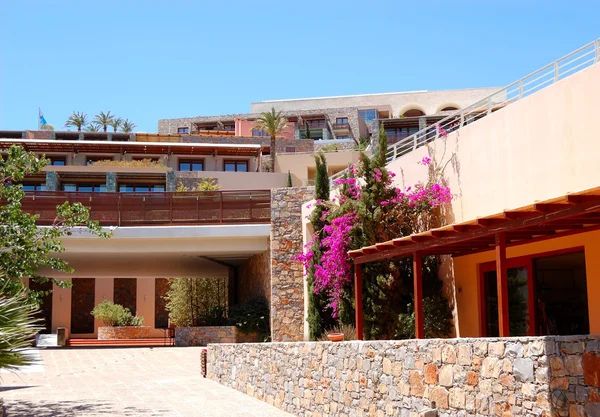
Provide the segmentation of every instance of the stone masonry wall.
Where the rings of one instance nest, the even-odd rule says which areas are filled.
[[[303,339],[304,315],[303,265],[296,260],[296,256],[303,250],[302,228],[301,207],[304,202],[310,201],[313,197],[314,187],[291,187],[271,190],[271,257],[271,333],[273,341],[298,341]]]
[[[245,334],[239,331],[236,326],[203,326],[199,327],[179,327],[175,329],[175,346],[205,346],[209,344],[222,343],[240,343],[257,342],[261,341],[256,334]]]
[[[236,298],[237,302],[242,303],[250,299],[260,296],[265,297],[270,303],[271,295],[271,280],[270,247],[265,252],[255,255],[250,258],[243,264],[239,266],[235,288],[236,292]]]
[[[436,408],[440,417],[485,415],[504,416],[584,417],[600,415],[600,336],[569,336],[492,339],[442,339],[395,341],[270,343],[266,344],[208,346],[208,377],[298,416],[392,416],[415,417],[426,408]]]

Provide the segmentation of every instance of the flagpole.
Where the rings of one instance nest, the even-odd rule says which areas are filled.
[[[40,119],[41,109],[42,108],[38,107],[38,132],[41,129],[40,124]]]

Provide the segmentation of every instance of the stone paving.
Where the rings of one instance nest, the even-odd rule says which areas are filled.
[[[39,350],[42,364],[33,366],[18,373],[2,373],[0,381],[0,395],[4,400],[7,416],[32,416],[39,417],[62,416],[150,416],[254,417],[290,417],[290,415],[265,403],[203,378],[200,374],[200,348],[193,347],[185,348],[160,347],[156,348],[133,348],[57,349]]]

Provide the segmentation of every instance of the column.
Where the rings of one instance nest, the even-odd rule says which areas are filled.
[[[423,304],[422,281],[422,258],[420,252],[415,252],[413,255],[413,265],[414,287],[414,300],[415,326],[415,337],[418,339],[424,339],[424,325]]]
[[[499,333],[500,337],[509,337],[510,333],[509,329],[508,302],[507,268],[506,251],[506,243],[505,232],[496,233],[496,262],[497,282]]]
[[[354,291],[355,299],[355,313],[356,335],[356,340],[363,340],[364,338],[363,322],[362,299],[362,264],[355,264],[355,287]]]

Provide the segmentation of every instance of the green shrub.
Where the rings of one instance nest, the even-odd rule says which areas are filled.
[[[169,280],[169,288],[165,298],[170,320],[173,325],[178,327],[197,326],[212,326],[227,325],[228,292],[229,294],[228,278],[222,277],[203,277],[201,278],[174,278]]]
[[[267,300],[263,297],[256,297],[245,302],[231,307],[229,314],[229,320],[234,325],[243,333],[249,333],[256,332],[265,340],[269,338],[270,333],[269,324],[269,306]]]
[[[109,327],[120,326],[139,326],[143,325],[144,317],[133,316],[130,310],[120,305],[104,299],[103,302],[96,306],[91,313],[94,317],[103,322],[104,325]]]

